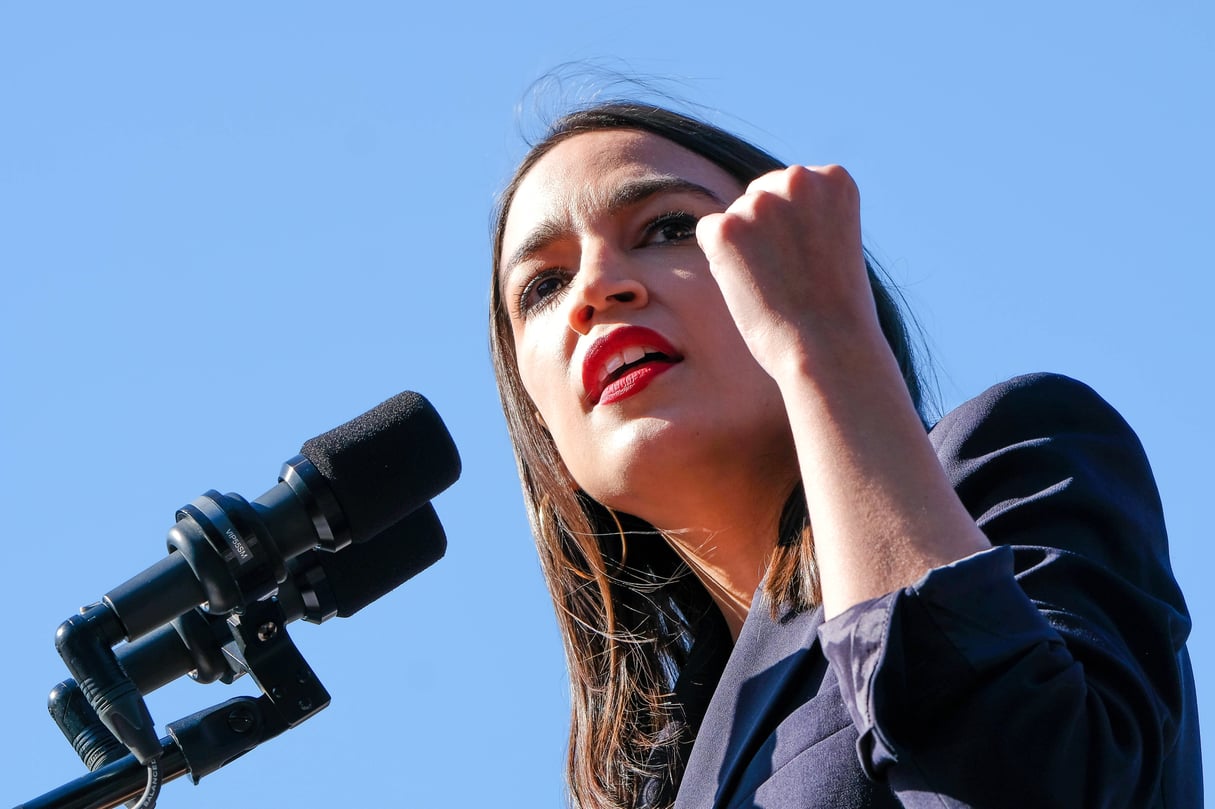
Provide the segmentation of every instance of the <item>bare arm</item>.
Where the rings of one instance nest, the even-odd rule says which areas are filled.
[[[878,322],[861,249],[858,190],[842,167],[797,167],[762,176],[724,213],[703,218],[696,233],[736,323],[755,358],[780,386],[792,428],[814,533],[826,617],[831,618],[854,605],[911,584],[932,569],[990,546],[958,499],[939,464]]]

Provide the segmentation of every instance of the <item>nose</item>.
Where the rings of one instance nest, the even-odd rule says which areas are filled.
[[[622,306],[633,308],[644,307],[648,301],[648,290],[637,273],[632,271],[626,256],[609,248],[595,247],[585,247],[577,275],[574,280],[575,294],[569,296],[570,304],[568,315],[570,328],[582,335],[586,335],[595,323],[614,308]]]

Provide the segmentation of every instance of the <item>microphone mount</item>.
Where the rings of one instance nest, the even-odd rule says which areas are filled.
[[[262,697],[236,697],[167,725],[168,737],[158,740],[160,776],[164,783],[188,774],[194,783],[319,712],[330,703],[330,695],[300,653],[285,629],[288,616],[275,598],[251,604],[240,616],[231,616],[225,623],[231,631],[232,644],[224,650],[233,656],[234,663],[253,677],[262,692]],[[111,736],[108,750],[81,752],[92,772],[22,805],[15,809],[106,809],[138,797],[146,777],[145,765],[134,754],[120,755],[121,746]],[[87,722],[90,705],[75,701],[85,709],[75,720]],[[92,739],[98,736],[99,719],[88,734]]]

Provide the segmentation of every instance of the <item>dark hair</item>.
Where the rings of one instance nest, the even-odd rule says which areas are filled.
[[[647,132],[669,140],[719,166],[743,185],[785,165],[763,150],[713,125],[662,107],[631,102],[607,102],[575,110],[558,119],[526,155],[500,197],[494,220],[490,337],[495,373],[545,579],[555,604],[570,673],[572,710],[567,775],[574,805],[597,808],[669,806],[684,765],[678,751],[690,740],[677,706],[670,704],[674,681],[687,659],[697,625],[714,607],[709,595],[665,541],[630,542],[628,538],[657,532],[641,519],[609,510],[576,488],[548,434],[535,417],[537,410],[522,385],[509,313],[500,293],[501,252],[506,218],[518,187],[531,168],[558,144],[582,133],[619,129]],[[799,486],[785,506],[776,549],[764,584],[768,603],[805,611],[820,600],[804,495]],[[865,256],[879,320],[917,408],[922,408],[922,389],[908,330],[895,298],[878,273],[869,252]]]

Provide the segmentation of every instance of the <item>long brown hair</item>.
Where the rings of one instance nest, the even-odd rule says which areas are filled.
[[[517,188],[527,172],[557,144],[581,133],[613,129],[639,130],[661,136],[718,165],[743,185],[785,164],[752,144],[700,120],[660,107],[629,102],[609,102],[575,110],[558,119],[522,161],[500,197],[494,221],[490,337],[495,372],[542,568],[555,607],[570,672],[572,709],[567,774],[573,805],[598,809],[670,806],[684,765],[678,752],[689,734],[671,697],[676,677],[687,660],[698,623],[715,607],[705,589],[653,527],[630,515],[614,513],[580,491],[564,467],[552,438],[535,417],[537,412],[520,379],[509,311],[501,296],[499,275],[505,220]],[[799,486],[786,505],[764,587],[769,604],[804,610],[817,605],[818,587],[804,496]],[[923,395],[908,331],[895,299],[874,269],[876,263],[865,253],[880,322],[918,409]]]

